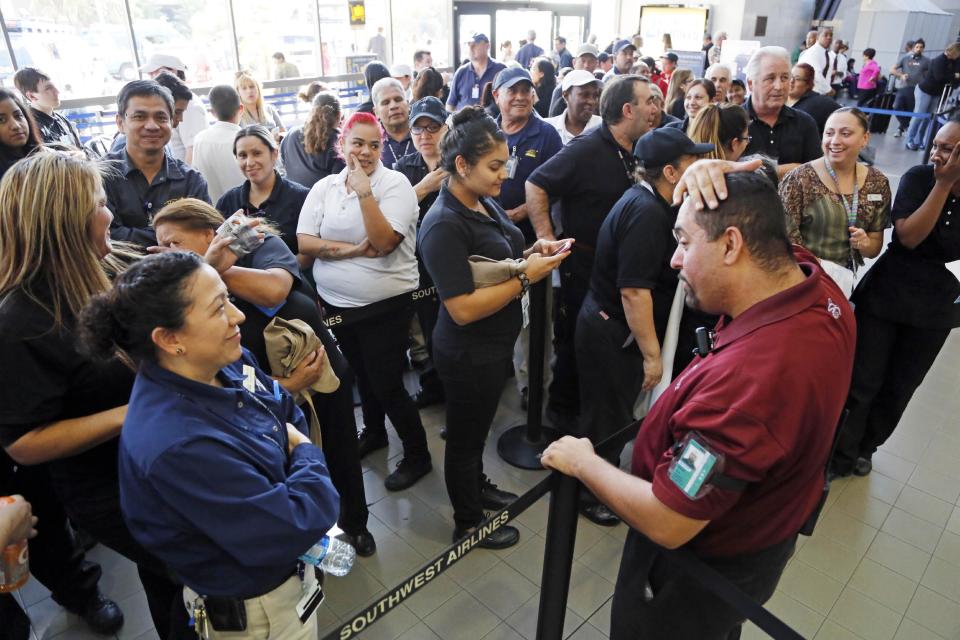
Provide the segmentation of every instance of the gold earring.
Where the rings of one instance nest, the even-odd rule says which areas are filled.
[[[178,347],[175,352],[179,355],[183,355],[184,351],[182,348]]]

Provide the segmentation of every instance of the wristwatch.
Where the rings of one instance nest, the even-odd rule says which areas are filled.
[[[528,290],[531,284],[526,274],[521,272],[517,276],[521,284],[521,291],[517,298],[521,298]]]

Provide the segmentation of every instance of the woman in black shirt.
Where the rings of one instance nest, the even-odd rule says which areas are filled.
[[[320,93],[315,96],[311,110],[304,125],[292,128],[283,139],[280,150],[281,159],[288,179],[305,187],[309,188],[328,175],[340,173],[345,166],[343,159],[337,154],[336,144],[339,134],[338,127],[341,117],[340,103],[336,96],[330,93]]]
[[[894,431],[915,391],[932,365],[952,329],[960,325],[960,283],[944,264],[960,259],[960,124],[956,116],[936,133],[931,154],[932,165],[914,166],[902,177],[891,212],[894,228],[893,240],[858,285],[851,299],[854,304],[857,322],[857,345],[851,386],[847,402],[848,415],[831,464],[831,473],[836,476],[867,475],[872,469],[872,455]]]
[[[23,102],[12,92],[0,88],[0,178],[16,162],[25,157],[40,146],[40,139],[38,129]]]
[[[569,253],[554,255],[567,241],[549,242],[539,241],[524,252],[522,234],[495,200],[507,175],[508,150],[505,136],[480,107],[467,107],[453,116],[452,127],[441,143],[441,165],[451,177],[424,219],[418,237],[421,256],[437,288],[442,305],[434,332],[434,360],[445,388],[447,437],[444,469],[448,492],[454,508],[454,540],[471,533],[484,519],[483,508],[500,509],[517,497],[497,489],[482,472],[483,447],[498,405],[522,322],[520,299],[529,285],[547,277]],[[493,286],[476,289],[467,259],[474,254],[497,260],[528,258],[525,273]],[[519,532],[513,527],[503,526],[482,539],[479,546],[502,549],[518,542]]]
[[[156,629],[161,637],[189,637],[186,613],[179,604],[181,589],[169,577],[165,566],[132,538],[120,514],[117,445],[135,373],[119,361],[99,364],[80,354],[75,339],[76,317],[90,298],[111,286],[101,262],[111,251],[109,227],[114,216],[107,207],[101,178],[95,164],[63,154],[51,152],[36,154],[13,166],[0,184],[0,443],[15,462],[24,465],[47,464],[53,486],[74,526],[136,563]]]

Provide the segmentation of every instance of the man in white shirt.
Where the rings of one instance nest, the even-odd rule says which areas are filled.
[[[239,122],[243,109],[238,92],[231,85],[219,85],[212,88],[209,94],[210,108],[217,121],[211,126],[198,134],[194,141],[193,154],[193,165],[207,180],[210,198],[215,202],[227,191],[242,184],[245,179],[233,153],[233,146],[236,135],[241,129]]]
[[[809,64],[815,70],[813,91],[823,95],[833,95],[833,90],[830,84],[830,75],[832,71],[832,64],[831,47],[833,36],[832,28],[825,28],[819,32],[816,42],[805,50],[800,56],[798,62]]]
[[[575,137],[597,126],[602,122],[602,118],[595,113],[598,109],[601,83],[591,72],[584,70],[573,70],[565,75],[561,85],[563,98],[566,102],[567,108],[559,115],[545,120],[557,130],[564,145],[568,144]]]
[[[193,150],[194,140],[197,134],[208,126],[207,114],[201,98],[194,93],[187,107],[184,111],[180,125],[173,130],[169,144],[171,153],[175,158],[193,165]],[[153,80],[164,71],[173,74],[185,82],[186,65],[176,56],[164,54],[153,54],[145,64],[140,67],[140,71],[147,74]]]

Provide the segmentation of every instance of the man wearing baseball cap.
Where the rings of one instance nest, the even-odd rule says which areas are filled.
[[[525,69],[509,68],[499,72],[493,83],[493,95],[500,112],[497,122],[507,138],[507,147],[510,153],[507,165],[508,178],[503,181],[498,199],[509,217],[522,230],[527,246],[538,240],[528,216],[525,189],[526,180],[534,171],[556,155],[563,147],[560,137],[552,125],[539,117],[534,110],[536,95],[531,76]],[[528,387],[528,376],[527,355],[529,351],[529,329],[524,327],[514,349],[514,364],[518,389],[522,395]],[[549,340],[545,346],[545,359],[549,363],[551,352]],[[549,386],[550,376],[548,371],[543,382]],[[551,334],[551,326],[547,325],[547,335]]]
[[[669,264],[677,245],[673,233],[678,208],[672,205],[673,191],[685,169],[701,156],[714,150],[714,144],[696,144],[679,129],[652,130],[637,141],[634,153],[644,166],[644,178],[625,192],[604,220],[597,239],[595,260],[587,295],[577,319],[576,345],[581,397],[580,435],[598,443],[633,421],[634,406],[641,392],[651,392],[672,365],[672,353],[661,352],[678,282],[677,273]],[[581,496],[582,511],[593,511],[617,517],[585,490]],[[621,448],[637,435],[630,432],[605,458],[618,467]]]
[[[470,60],[457,69],[451,82],[451,88],[447,103],[448,110],[455,111],[469,105],[478,104],[484,87],[488,82],[492,82],[498,73],[506,67],[502,64],[489,56],[490,42],[488,37],[482,33],[475,33],[469,42]]]
[[[592,74],[597,70],[599,63],[598,57],[599,51],[596,45],[591,43],[583,43],[578,48],[572,63],[574,70],[585,70]],[[552,94],[550,104],[549,116],[554,117],[561,114],[567,105],[562,98],[562,84],[558,83]]]
[[[591,72],[582,69],[569,72],[564,78],[560,86],[562,90],[562,96],[566,109],[556,116],[547,119],[546,122],[555,128],[560,137],[561,142],[565,145],[577,136],[597,126],[602,122],[602,118],[597,114],[602,85]]]
[[[173,129],[169,143],[171,155],[175,158],[192,165],[194,140],[199,133],[208,127],[207,112],[202,99],[193,92],[193,96],[184,110],[182,118],[178,126]],[[166,72],[174,75],[185,82],[186,65],[176,56],[158,53],[153,55],[138,69],[151,79],[155,79],[162,73]]]
[[[635,62],[637,48],[631,40],[625,39],[621,39],[614,44],[613,51],[614,57],[613,67],[604,77],[603,82],[607,83],[614,77],[618,75],[628,74]]]
[[[676,53],[670,52],[666,52],[660,57],[661,67],[661,71],[651,76],[651,80],[660,87],[665,96],[668,89],[670,79],[673,73],[676,69],[679,58]]]
[[[440,165],[440,143],[447,131],[446,121],[448,114],[441,100],[431,95],[413,103],[410,107],[409,122],[411,138],[416,151],[401,157],[396,163],[393,169],[403,174],[414,188],[419,204],[418,230],[424,217],[437,198],[442,184],[448,174]],[[426,352],[426,359],[414,360],[421,372],[419,378],[420,388],[414,396],[419,409],[442,402],[446,399],[441,381],[431,359],[433,330],[439,310],[439,302],[434,298],[424,298],[417,306],[415,322],[419,322],[419,335],[411,330],[411,339],[414,345],[424,345]],[[434,284],[417,251],[421,290]]]

